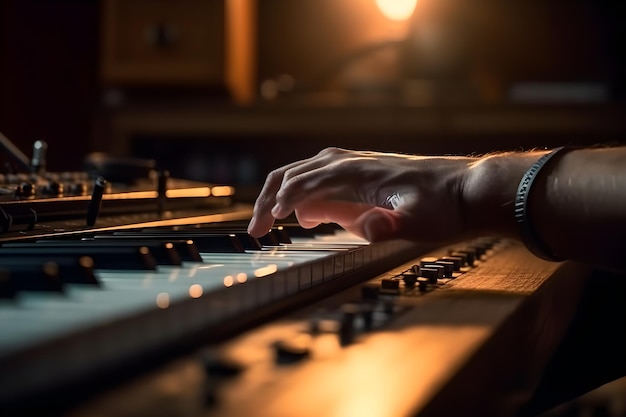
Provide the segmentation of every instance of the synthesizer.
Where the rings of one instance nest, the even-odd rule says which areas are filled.
[[[329,224],[306,230],[291,222],[283,221],[258,240],[244,232],[252,207],[237,203],[234,188],[173,179],[160,172],[129,184],[110,184],[98,175],[40,173],[0,177],[0,329],[0,415],[133,416],[305,417],[310,416],[513,416],[536,387],[545,366],[565,336],[583,295],[590,270],[575,263],[551,263],[535,258],[519,243],[487,236],[443,246],[401,241],[370,243]]]
[[[580,269],[538,260],[516,243],[487,237],[440,249],[399,241],[371,244],[331,226],[305,231],[290,223],[275,227],[262,241],[246,238],[242,220],[212,221],[220,217],[192,216],[22,239],[5,239],[0,250],[0,259],[7,259],[2,282],[0,361],[0,407],[16,415],[54,410],[74,416],[104,415],[329,416],[357,415],[366,416],[445,415],[509,415],[518,395],[532,390],[541,369],[564,334],[574,312],[585,278]],[[491,392],[487,402],[470,387]]]

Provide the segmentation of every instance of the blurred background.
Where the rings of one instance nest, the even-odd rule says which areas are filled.
[[[152,159],[178,177],[236,185],[241,199],[253,198],[268,171],[284,163],[310,156],[327,146],[402,152],[462,154],[565,144],[609,143],[624,140],[625,56],[624,2],[599,0],[77,0],[0,0],[0,130],[29,156],[35,139],[47,141],[49,170],[80,170],[86,154],[96,151]]]

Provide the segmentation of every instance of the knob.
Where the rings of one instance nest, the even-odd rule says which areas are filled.
[[[295,337],[285,339],[278,341],[273,345],[275,354],[275,359],[277,364],[288,364],[297,362],[306,358],[310,355],[311,344],[312,344],[311,336],[307,334],[300,334]]]
[[[379,286],[374,283],[369,282],[364,284],[361,287],[361,296],[363,299],[367,299],[371,300],[377,298],[379,294]]]
[[[30,197],[35,195],[36,187],[32,184],[27,182],[23,182],[17,186],[15,190],[15,196],[20,197]]]
[[[429,269],[434,269],[437,271],[436,276],[437,279],[443,278],[445,274],[445,267],[442,265],[436,264],[425,264],[424,268]]]
[[[428,288],[428,285],[430,280],[427,278],[423,277],[419,277],[417,281],[419,291],[422,292],[426,292]]]
[[[412,271],[407,271],[402,274],[402,278],[406,286],[411,288],[415,286],[416,283],[419,276],[419,274]]]
[[[440,258],[434,257],[424,257],[420,259],[420,267],[422,267],[427,264],[433,264]]]
[[[457,256],[445,256],[439,259],[439,260],[453,262],[454,266],[454,270],[455,272],[459,272],[461,268],[464,264],[464,262],[462,258]]]
[[[73,182],[67,185],[67,193],[73,195],[85,195],[87,192],[87,185],[86,183],[81,181],[82,182]]]
[[[64,187],[63,183],[56,181],[51,180],[43,187],[42,192],[47,195],[53,196],[57,196],[62,195],[64,191]]]
[[[381,289],[384,290],[398,290],[400,281],[398,279],[388,278],[383,278],[381,281]]]
[[[450,261],[439,260],[434,264],[437,265],[443,266],[443,276],[447,278],[451,278],[453,277],[454,267],[454,263]]]
[[[239,375],[243,370],[243,365],[229,358],[216,354],[206,354],[202,359],[203,368],[207,376],[222,378],[230,378]]]
[[[421,268],[421,275],[429,280],[429,283],[434,284],[436,284],[438,279],[442,273],[443,272],[439,269],[435,268],[428,268],[425,267]]]
[[[356,327],[355,323],[357,315],[361,312],[358,304],[345,304],[341,306],[342,316],[339,332],[340,345],[344,346],[353,342],[355,335],[356,331]]]
[[[474,251],[469,248],[458,249],[449,254],[455,256],[463,256],[465,257],[465,261],[468,266],[474,266],[474,265],[476,258],[476,252]]]

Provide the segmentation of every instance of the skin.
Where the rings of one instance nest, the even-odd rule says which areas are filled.
[[[516,152],[495,154],[481,157],[423,156],[326,148],[313,157],[278,168],[269,174],[255,204],[248,232],[257,237],[264,235],[278,219],[283,219],[294,213],[302,227],[310,228],[322,223],[334,222],[348,230],[371,241],[380,241],[394,238],[444,243],[488,234],[520,239],[520,232],[513,215],[513,201],[520,179],[538,158],[548,151]],[[581,149],[564,152],[543,168],[533,187],[528,209],[539,239],[555,254],[564,259],[571,259],[616,269],[626,269],[626,196],[626,147]]]
[[[248,232],[257,237],[266,233],[276,221],[295,213],[300,224],[309,228],[325,222],[334,222],[371,241],[399,238],[442,243],[484,235],[498,235],[522,240],[520,229],[514,218],[514,201],[518,186],[524,174],[547,150],[528,152],[499,153],[481,157],[432,157],[357,151],[329,148],[310,158],[278,168],[269,175],[256,202]],[[623,276],[626,271],[626,146],[620,147],[570,150],[557,153],[542,169],[531,187],[527,208],[531,225],[540,241],[556,257],[592,264],[597,271],[584,294],[579,320],[552,360],[533,398],[520,415],[535,415],[567,399],[572,398],[626,374],[624,325],[623,290],[626,286]],[[571,372],[582,364],[586,364],[583,372]]]

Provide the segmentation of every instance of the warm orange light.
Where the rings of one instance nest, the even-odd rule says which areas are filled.
[[[169,307],[170,303],[170,299],[169,294],[165,292],[162,292],[156,295],[156,304],[158,308],[162,309],[166,309]]]
[[[223,282],[224,286],[226,287],[230,287],[234,285],[234,279],[232,275],[228,275],[224,277]]]
[[[383,14],[389,19],[398,21],[405,20],[411,17],[414,11],[417,1],[418,0],[376,0],[376,4]]]
[[[203,289],[201,285],[197,284],[194,284],[190,286],[189,291],[189,296],[192,298],[196,298],[196,299],[201,297],[203,293]]]
[[[234,195],[235,191],[234,187],[228,186],[215,186],[211,188],[211,192],[214,196],[221,197],[226,196],[230,196]]]
[[[275,264],[270,264],[263,267],[257,268],[254,272],[255,277],[263,277],[274,273],[278,270],[278,266]]]

